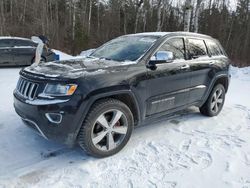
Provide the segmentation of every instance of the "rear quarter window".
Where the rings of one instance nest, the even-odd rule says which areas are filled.
[[[206,42],[208,49],[209,53],[211,56],[215,56],[224,55],[223,51],[219,45],[214,41],[210,40],[206,41]]]

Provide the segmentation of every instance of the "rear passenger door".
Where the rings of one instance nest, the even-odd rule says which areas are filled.
[[[0,42],[0,66],[7,66],[14,65],[14,60],[12,52],[13,48],[13,40],[11,39],[1,39]]]
[[[213,61],[209,56],[206,45],[204,40],[200,38],[187,38],[186,41],[187,45],[188,57],[188,63],[192,72],[191,77],[190,95],[189,99],[189,103],[192,104],[201,101],[204,95],[205,94],[210,82],[210,76],[211,66],[214,62]]]
[[[14,61],[16,65],[30,65],[32,61],[35,56],[36,47],[36,43],[32,42],[33,41],[19,39],[15,39],[15,43],[14,46],[15,46],[13,50],[14,56]]]

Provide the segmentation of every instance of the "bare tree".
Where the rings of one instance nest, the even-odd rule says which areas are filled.
[[[5,21],[4,6],[4,2],[5,1],[1,0],[0,5],[0,22],[1,20],[0,29],[0,34],[3,35],[5,26]]]
[[[76,18],[76,1],[74,0],[72,0],[72,10],[73,8],[72,17],[72,39],[74,42],[75,38],[75,32]]]
[[[184,9],[185,8],[184,23],[184,31],[189,32],[190,30],[190,21],[192,9],[191,0],[186,0],[185,5]]]
[[[157,7],[157,27],[156,31],[161,31],[161,19],[162,5],[162,0],[158,0]]]
[[[90,34],[91,23],[92,9],[92,0],[89,0],[89,10],[88,23],[88,37]]]
[[[23,13],[20,18],[20,22],[22,19],[23,25],[25,22],[26,8],[27,6],[27,0],[24,0],[23,7]]]
[[[135,23],[135,27],[134,32],[136,33],[138,28],[138,24],[139,20],[140,10],[142,6],[143,2],[143,0],[139,0],[136,4],[136,14]]]
[[[195,13],[194,22],[194,32],[198,33],[199,27],[199,19],[200,11],[202,0],[197,0],[196,5]]]

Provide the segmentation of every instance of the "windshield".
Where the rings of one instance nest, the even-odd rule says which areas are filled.
[[[157,36],[139,36],[133,35],[135,36],[124,36],[116,38],[105,44],[93,52],[90,56],[100,58],[117,61],[134,61],[140,58],[154,43],[159,37]]]

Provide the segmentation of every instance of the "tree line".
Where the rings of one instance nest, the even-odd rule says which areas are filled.
[[[184,3],[179,0],[41,0],[0,0],[0,36],[18,36],[30,38],[33,35],[45,35],[49,37],[51,47],[59,49],[72,54],[78,54],[83,50],[100,46],[103,43],[115,37],[125,34],[141,32],[162,31],[181,31],[185,30],[207,34],[212,36],[220,41],[233,61],[233,64],[239,66],[250,66],[250,0],[234,0],[238,7],[230,7],[229,0],[186,0]]]

